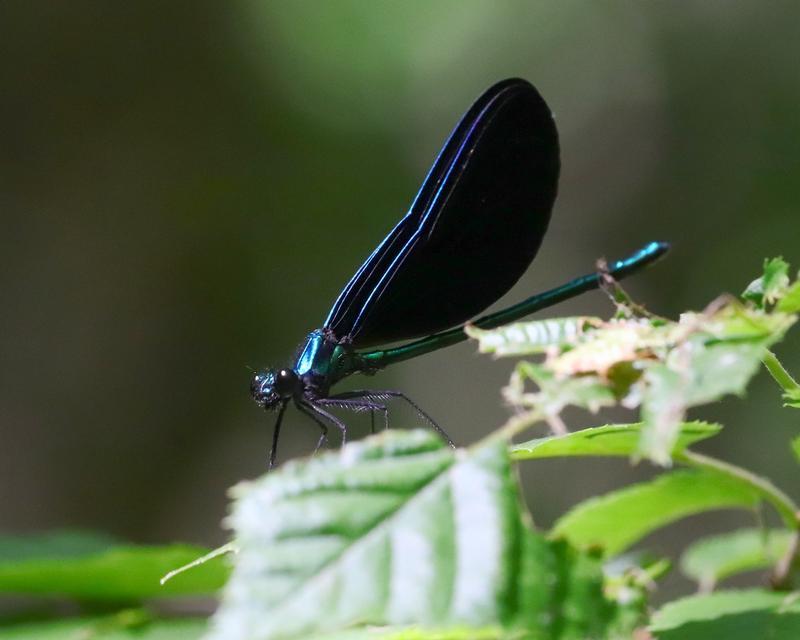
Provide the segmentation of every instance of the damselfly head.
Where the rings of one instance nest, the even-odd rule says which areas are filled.
[[[276,374],[275,370],[266,370],[255,374],[251,382],[251,394],[253,398],[258,405],[267,409],[275,409],[280,405],[281,397],[275,388]]]
[[[291,369],[284,368],[278,370],[270,369],[257,373],[253,378],[251,384],[251,394],[256,403],[266,409],[277,409],[286,400],[292,397],[298,390],[300,381],[296,373]]]

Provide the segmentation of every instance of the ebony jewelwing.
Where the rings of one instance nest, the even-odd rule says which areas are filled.
[[[274,466],[282,419],[289,402],[317,423],[322,432],[318,447],[325,443],[329,426],[340,428],[345,439],[347,425],[327,410],[332,407],[383,414],[387,418],[386,400],[397,397],[406,401],[452,445],[452,441],[434,421],[402,392],[393,390],[357,390],[331,394],[332,385],[355,373],[372,374],[385,367],[465,340],[464,324],[509,291],[533,260],[546,231],[556,194],[560,167],[558,134],[549,108],[536,89],[525,80],[512,78],[493,85],[473,104],[451,133],[408,211],[344,287],[321,328],[309,333],[292,367],[258,372],[251,382],[251,395],[260,406],[277,412],[268,466]],[[471,322],[481,328],[496,328],[601,285],[601,274],[591,273]],[[651,242],[634,254],[608,265],[608,274],[620,280],[660,257],[669,249],[667,243]],[[363,349],[416,338],[402,345],[369,350]]]

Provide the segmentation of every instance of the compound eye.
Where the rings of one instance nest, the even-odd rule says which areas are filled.
[[[277,392],[283,396],[291,395],[294,391],[297,385],[298,378],[294,371],[290,369],[282,369],[277,372],[277,375],[275,381],[275,388]]]

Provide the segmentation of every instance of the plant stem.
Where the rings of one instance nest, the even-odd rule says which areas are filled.
[[[800,532],[796,531],[791,538],[789,545],[785,553],[779,560],[773,570],[771,578],[771,582],[774,588],[779,589],[786,589],[791,586],[790,579],[790,574],[794,563],[800,552]]]
[[[780,387],[786,392],[794,392],[800,390],[800,385],[788,372],[783,366],[773,352],[768,350],[762,361],[769,372]]]
[[[513,437],[544,420],[544,415],[539,410],[532,410],[513,416],[495,433],[490,435],[490,437],[499,437],[511,443]]]
[[[708,470],[726,475],[750,486],[776,509],[786,525],[793,533],[792,539],[786,552],[777,563],[772,571],[771,582],[775,588],[785,588],[788,582],[791,569],[800,551],[800,509],[789,496],[775,486],[768,480],[735,465],[701,454],[689,450],[685,450],[673,456],[675,461],[698,469]]]
[[[728,476],[748,485],[756,491],[762,498],[773,506],[781,517],[788,529],[796,532],[800,530],[800,507],[786,494],[766,479],[738,466],[689,450],[685,450],[674,455],[674,460],[691,467],[708,470]]]
[[[219,556],[231,553],[238,553],[238,548],[235,542],[230,542],[213,550],[204,556],[200,557],[185,565],[169,572],[161,578],[160,583],[162,586],[168,581],[177,575],[191,569],[203,564]]]

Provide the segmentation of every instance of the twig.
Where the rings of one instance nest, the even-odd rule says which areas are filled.
[[[749,486],[774,507],[788,528],[793,531],[800,531],[800,507],[786,494],[766,479],[738,466],[698,453],[688,450],[684,450],[674,455],[674,460],[687,466],[715,472],[735,479]]]
[[[762,361],[765,366],[776,382],[786,393],[800,391],[800,385],[788,372],[783,366],[773,352],[768,350]]]
[[[789,579],[792,567],[800,552],[800,533],[796,530],[789,543],[787,550],[779,560],[773,570],[770,580],[772,586],[776,589],[788,589],[791,585]]]

